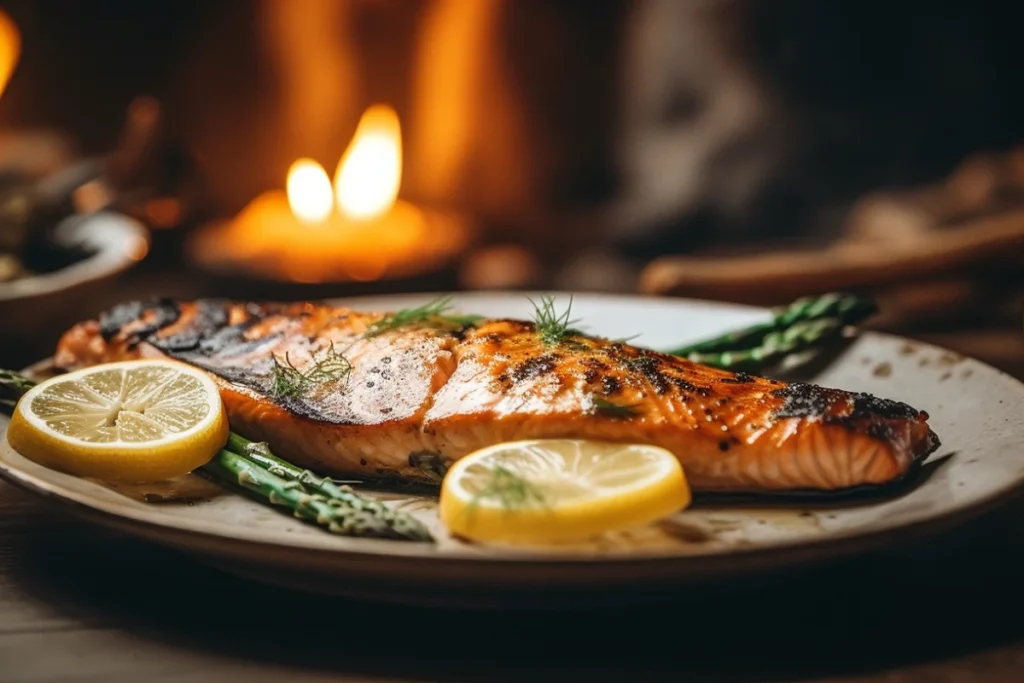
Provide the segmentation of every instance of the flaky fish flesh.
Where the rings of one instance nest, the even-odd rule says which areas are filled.
[[[251,303],[208,300],[185,302],[163,300],[123,304],[64,333],[54,363],[64,369],[138,357],[168,357],[207,370],[217,380],[234,430],[250,439],[268,442],[274,452],[300,465],[339,477],[429,480],[455,460],[490,444],[530,438],[579,438],[660,445],[677,455],[695,491],[749,492],[803,490],[830,491],[897,481],[939,446],[925,413],[906,404],[873,396],[719,370],[670,355],[575,332],[553,341],[539,334],[533,321],[494,319],[462,324],[424,320],[397,326],[380,325],[389,313],[359,311],[317,303]]]

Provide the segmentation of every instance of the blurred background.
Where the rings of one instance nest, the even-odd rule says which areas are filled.
[[[0,0],[0,227],[4,235],[0,298],[6,364],[46,357],[61,329],[126,297],[219,295],[252,298],[302,298],[383,292],[476,289],[565,289],[692,297],[765,305],[837,289],[875,294],[884,308],[874,326],[940,343],[1012,371],[1024,370],[1024,101],[1021,91],[1020,7],[995,0],[871,2],[795,0],[220,0]],[[75,260],[55,256],[69,218],[86,254],[111,249],[116,255],[83,283],[71,276],[39,294],[33,283],[60,275]],[[125,247],[109,224],[110,213],[127,218],[145,242]]]

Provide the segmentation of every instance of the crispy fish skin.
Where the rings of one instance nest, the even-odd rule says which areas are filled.
[[[659,445],[677,455],[694,490],[741,492],[808,490],[830,491],[897,481],[940,445],[927,423],[928,415],[905,404],[867,395],[719,370],[660,353],[585,335],[571,335],[557,345],[544,344],[529,321],[489,320],[468,328],[414,325],[367,336],[370,326],[385,315],[312,303],[262,304],[207,300],[180,302],[164,301],[127,303],[67,331],[59,343],[54,363],[63,370],[132,357],[170,357],[209,371],[218,383],[234,430],[251,439],[267,441],[275,452],[301,465],[337,476],[424,479],[423,458],[450,462],[490,444],[528,438],[584,438]],[[342,353],[352,370],[285,395],[274,389],[275,361],[304,371],[333,350]]]

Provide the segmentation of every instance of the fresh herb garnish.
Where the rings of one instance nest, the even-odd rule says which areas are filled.
[[[509,511],[526,507],[535,504],[542,506],[546,505],[546,499],[543,492],[534,484],[500,464],[495,464],[490,470],[490,475],[483,489],[473,496],[469,507],[474,508],[480,500],[488,498],[497,499],[503,508]]]
[[[370,325],[364,334],[365,338],[376,336],[385,332],[409,325],[422,324],[456,327],[460,328],[473,325],[483,320],[483,316],[467,314],[451,314],[446,312],[451,308],[451,296],[442,296],[419,307],[402,309],[386,315],[381,319]]]
[[[577,319],[571,319],[572,296],[566,309],[561,315],[556,312],[554,298],[548,295],[543,295],[539,305],[530,298],[535,310],[535,330],[545,345],[551,346],[559,344],[568,336],[580,334],[579,330],[572,329],[572,325],[580,321]]]
[[[333,344],[324,357],[306,371],[299,370],[286,354],[283,362],[272,355],[272,391],[276,397],[294,397],[303,393],[313,386],[321,383],[343,379],[351,373],[352,365],[341,352],[336,351]],[[420,324],[463,328],[484,320],[483,316],[445,313],[450,309],[451,296],[444,296],[419,307],[404,309],[388,314],[368,327],[361,338],[368,338],[409,325]]]
[[[622,405],[614,403],[598,397],[593,398],[593,405],[592,412],[595,414],[600,414],[613,419],[625,419],[640,414],[639,404]]]
[[[286,352],[283,364],[272,353],[272,391],[277,398],[296,397],[304,393],[313,386],[327,382],[345,379],[352,372],[352,366],[342,353],[336,351],[333,342],[322,358],[305,371],[297,369]]]

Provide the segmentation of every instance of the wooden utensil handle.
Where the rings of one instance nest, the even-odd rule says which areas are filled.
[[[782,299],[834,290],[866,290],[963,271],[983,261],[1004,262],[1024,253],[1024,207],[974,221],[970,226],[938,234],[928,233],[915,239],[883,246],[868,242],[841,243],[825,251],[802,253],[773,253],[746,257],[710,259],[697,256],[667,256],[652,261],[641,275],[640,290],[649,294],[703,296],[719,299],[746,300],[752,295],[769,295]]]

